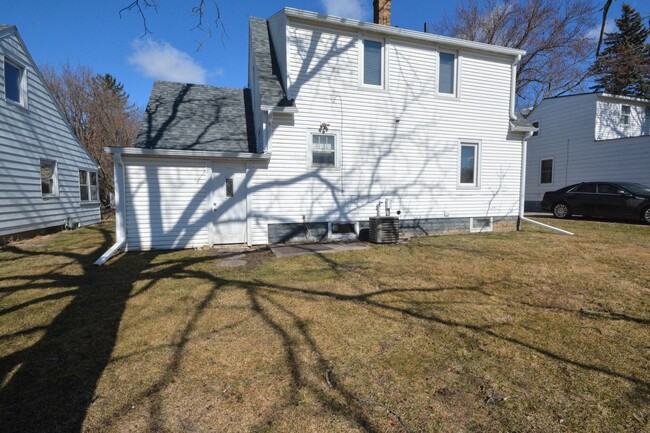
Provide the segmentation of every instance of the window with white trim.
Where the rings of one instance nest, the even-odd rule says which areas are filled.
[[[631,107],[628,105],[622,105],[621,108],[621,116],[620,120],[621,124],[625,125],[629,125],[630,123],[631,111]]]
[[[58,186],[57,165],[56,161],[40,159],[40,173],[41,191],[43,197],[54,197],[58,196]]]
[[[479,156],[479,144],[475,142],[461,142],[459,150],[459,184],[462,186],[478,186],[478,172],[479,166],[478,162]]]
[[[383,87],[384,81],[384,44],[382,41],[367,39],[363,39],[362,78],[362,84],[368,86]]]
[[[26,106],[26,77],[25,68],[20,66],[16,63],[5,58],[4,61],[4,93],[5,99]]]
[[[80,200],[83,202],[94,202],[99,200],[99,194],[98,177],[96,172],[84,170],[79,170],[79,182]]]
[[[540,184],[553,184],[553,161],[552,157],[547,159],[542,159],[540,163]]]
[[[310,141],[311,167],[336,167],[338,164],[338,150],[337,135],[332,133],[310,133]]]
[[[438,93],[446,95],[456,95],[457,75],[457,53],[451,52],[440,51],[438,57],[439,61],[438,74]]]
[[[470,232],[493,232],[493,217],[474,217],[470,219]]]

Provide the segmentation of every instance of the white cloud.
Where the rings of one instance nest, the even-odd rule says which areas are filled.
[[[599,38],[601,27],[601,22],[596,26],[595,26],[588,31],[586,35],[589,39],[597,40]],[[612,18],[606,21],[604,32],[609,33],[614,32],[616,29],[615,21]]]
[[[370,1],[354,0],[321,0],[327,14],[350,19],[361,20],[365,20],[369,14],[364,5],[370,4]]]
[[[199,84],[205,84],[207,75],[207,70],[197,64],[191,56],[184,52],[177,49],[167,42],[160,43],[150,39],[146,40],[139,39],[132,42],[132,53],[128,60],[133,65],[144,75],[153,79]]]

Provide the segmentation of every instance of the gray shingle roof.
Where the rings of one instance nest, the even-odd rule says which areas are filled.
[[[260,105],[278,106],[292,106],[293,102],[286,99],[285,92],[281,83],[280,74],[274,50],[269,35],[267,20],[259,18],[249,17],[249,28],[251,40],[251,47],[257,73],[260,96]]]
[[[247,89],[238,89],[169,82],[155,81],[135,146],[141,148],[175,149],[235,152],[254,152],[255,144],[250,93]]]

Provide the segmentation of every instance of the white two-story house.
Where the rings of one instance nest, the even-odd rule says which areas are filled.
[[[650,100],[600,93],[590,93],[544,99],[526,119],[539,128],[528,141],[526,175],[526,210],[539,211],[543,194],[575,183],[593,181],[607,181],[636,182],[650,186]]]
[[[136,148],[107,150],[116,157],[117,223],[118,243],[127,249],[175,248],[228,243],[265,244],[292,241],[315,241],[362,233],[370,217],[387,211],[399,217],[402,230],[420,234],[514,229],[518,218],[521,189],[522,139],[535,128],[514,120],[514,87],[517,64],[524,51],[287,8],[266,19],[250,18],[249,86],[244,90],[163,82],[155,82]]]
[[[70,226],[86,225],[100,222],[100,212],[97,163],[76,138],[47,87],[43,78],[15,26],[0,25],[0,244],[15,238]]]

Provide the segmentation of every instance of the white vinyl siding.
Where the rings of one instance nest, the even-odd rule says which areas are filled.
[[[24,67],[25,90],[29,93],[29,111],[14,102],[0,98],[0,236],[62,225],[65,219],[69,218],[83,226],[101,221],[99,205],[79,206],[78,169],[96,170],[96,164],[78,142],[64,121],[28,53],[14,33],[0,39],[0,59],[8,59]],[[56,200],[44,200],[42,192],[40,160],[56,161],[57,184],[56,188],[58,195]],[[4,92],[5,62],[0,60],[0,91]]]
[[[186,160],[160,158],[154,159],[136,158],[130,159],[123,157],[125,165],[125,211],[127,250],[136,250],[184,248],[207,245],[209,241],[208,233],[209,217],[213,214],[208,202],[209,176],[210,172],[204,161]]]
[[[359,66],[363,48],[358,34],[320,29],[288,20],[290,66],[289,71],[298,114],[273,115],[273,149],[268,167],[254,169],[250,190],[251,209],[249,215],[253,245],[268,243],[268,224],[313,222],[364,221],[376,214],[376,203],[388,197],[393,199],[392,209],[401,211],[400,217],[405,219],[509,215],[518,205],[521,150],[521,139],[509,134],[510,84],[512,57],[461,51],[463,80],[462,98],[441,98],[437,94],[438,51],[431,44],[391,39],[384,44],[386,66],[384,77],[386,91],[369,91],[361,85]],[[316,170],[311,168],[309,142],[305,132],[316,128],[324,122],[331,124],[329,131],[339,131],[340,152],[337,170]],[[466,137],[481,137],[480,188],[458,188],[458,138],[461,133]]]

